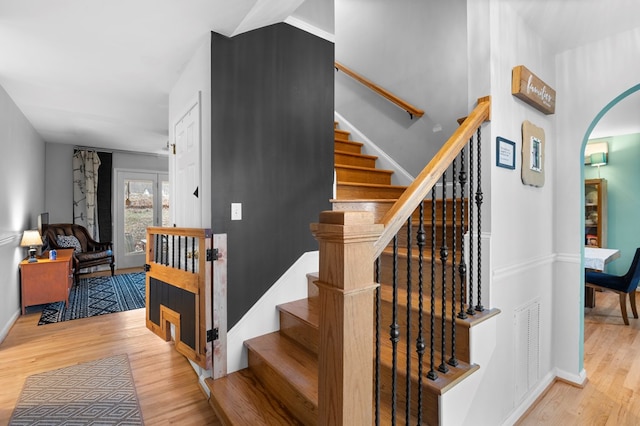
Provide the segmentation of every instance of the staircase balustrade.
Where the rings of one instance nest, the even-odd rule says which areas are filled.
[[[481,214],[483,195],[481,184],[481,124],[489,119],[490,101],[484,98],[382,219],[380,229],[374,226],[370,212],[323,212],[320,223],[311,227],[320,244],[319,290],[321,311],[319,357],[319,424],[395,424],[397,418],[404,418],[404,424],[423,424],[433,422],[434,403],[437,417],[437,402],[425,397],[424,387],[437,387],[441,392],[464,375],[464,371],[471,371],[467,354],[462,360],[456,350],[456,326],[467,316],[484,310],[481,298]],[[390,316],[388,344],[382,332],[387,286],[390,286]],[[401,279],[399,269],[401,256],[406,256],[406,279]],[[400,230],[406,225],[405,248],[399,248]],[[385,266],[391,270],[391,282],[385,282],[384,273]],[[430,220],[425,223],[424,205],[430,205]],[[402,305],[406,311],[406,325],[400,321]],[[411,313],[417,302],[417,322]],[[468,242],[468,257],[465,259],[465,235]],[[382,412],[390,412],[390,419],[382,418]],[[417,249],[417,260],[413,254],[413,244]],[[418,271],[417,275],[412,274],[415,265]],[[429,267],[429,278],[423,274]],[[450,185],[452,198],[447,198]],[[429,239],[425,227],[431,229]],[[448,169],[453,177],[447,180]],[[380,410],[385,405],[391,410]]]

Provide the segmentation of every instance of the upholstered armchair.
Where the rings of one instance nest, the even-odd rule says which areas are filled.
[[[44,226],[43,235],[45,239],[45,243],[49,249],[57,249],[74,248],[74,274],[75,282],[78,283],[80,270],[95,266],[107,264],[110,266],[112,277],[114,274],[115,263],[114,258],[112,242],[98,242],[90,237],[87,230],[83,226],[75,224],[49,224]]]
[[[638,314],[636,304],[636,290],[640,281],[640,248],[637,248],[628,272],[624,275],[620,276],[594,271],[585,271],[585,283],[587,287],[603,290],[609,290],[619,294],[619,299],[622,316],[625,325],[629,325],[629,320],[627,314],[626,303],[627,295],[629,295],[630,303],[634,318],[638,318]]]

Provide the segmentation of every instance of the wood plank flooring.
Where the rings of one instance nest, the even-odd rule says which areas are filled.
[[[197,375],[184,357],[174,350],[173,344],[164,342],[145,327],[145,308],[130,311],[41,326],[37,325],[41,313],[28,314],[19,318],[0,347],[0,425],[8,423],[26,378],[30,375],[122,353],[128,354],[145,425],[221,425],[214,413],[198,383]]]
[[[630,325],[625,327],[621,314],[618,295],[610,292],[596,292],[596,308],[585,309],[585,327],[584,364],[589,379],[583,389],[558,381],[551,386],[546,393],[517,424],[521,426],[542,425],[598,425],[633,426],[640,425],[640,319],[629,318]]]
[[[144,419],[146,425],[220,425],[197,382],[197,377],[187,360],[175,351],[172,344],[164,342],[148,330],[144,326],[145,309],[131,311],[37,327],[40,314],[35,313],[20,317],[0,347],[0,424],[7,424],[26,378],[33,374],[122,353],[128,353]],[[597,292],[597,307],[585,311],[585,365],[589,380],[583,389],[560,382],[554,383],[545,394],[518,423],[518,425],[640,425],[640,319],[630,318],[630,326],[623,325],[616,293]]]

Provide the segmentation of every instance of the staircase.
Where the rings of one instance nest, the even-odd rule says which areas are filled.
[[[316,276],[308,276],[309,298],[279,305],[280,331],[250,339],[244,343],[248,351],[248,368],[235,372],[217,380],[207,379],[206,383],[211,393],[210,403],[221,421],[227,425],[309,425],[318,423],[318,340],[319,314],[317,289],[314,283]],[[394,416],[397,424],[416,423],[418,384],[418,357],[415,352],[415,343],[418,327],[418,298],[414,289],[409,300],[406,283],[398,288],[396,298],[401,301],[394,309],[392,289],[388,284],[393,276],[392,247],[386,247],[381,256],[380,290],[381,304],[380,391],[380,424],[391,424]],[[362,143],[352,141],[348,132],[339,129],[335,124],[335,166],[337,178],[337,194],[333,204],[334,210],[372,211],[377,223],[406,188],[391,185],[392,171],[376,169],[376,156],[362,154]],[[469,331],[474,324],[494,314],[489,310],[470,319],[456,320],[456,366],[448,365],[448,373],[439,372],[436,380],[422,379],[422,424],[434,425],[439,423],[438,397],[480,367],[470,364]],[[408,343],[405,335],[401,335],[397,344],[394,361],[392,344],[388,332],[394,310],[401,322],[407,319],[407,299],[411,304],[411,339]],[[399,238],[397,273],[402,276],[410,263],[416,269],[418,252],[414,242],[409,255],[405,238]],[[393,364],[397,364],[395,403],[391,396]],[[429,371],[430,353],[426,353],[422,362],[422,377]],[[436,293],[435,312],[440,312],[443,296]],[[410,413],[406,413],[406,388],[410,395]],[[442,362],[440,354],[434,352],[435,368]],[[436,261],[436,277],[440,276],[443,264]],[[406,381],[407,359],[410,360],[410,380]],[[420,222],[415,213],[411,221],[416,228]],[[424,309],[424,322],[428,323],[431,317]],[[425,257],[431,256],[431,247],[425,247]],[[425,201],[426,212],[431,210],[430,202]],[[450,260],[444,267],[454,271]],[[448,343],[446,350],[449,357],[452,348]],[[423,300],[424,306],[430,304],[431,300]],[[443,299],[450,300],[452,295],[446,295]]]

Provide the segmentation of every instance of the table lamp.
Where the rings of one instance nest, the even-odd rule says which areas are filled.
[[[37,258],[35,257],[36,251],[36,246],[42,246],[43,244],[42,238],[37,230],[25,230],[21,241],[20,245],[24,247],[29,247],[29,255],[28,262],[37,262]]]

